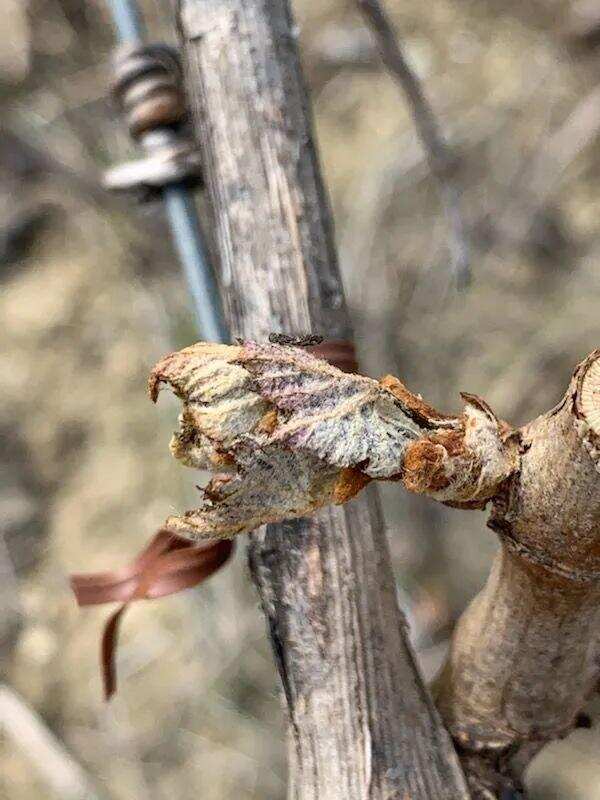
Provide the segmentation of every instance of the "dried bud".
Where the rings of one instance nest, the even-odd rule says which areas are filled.
[[[388,376],[381,382],[360,375],[350,375],[296,347],[248,342],[235,346],[200,343],[164,358],[153,370],[149,385],[151,397],[156,400],[161,383],[167,383],[184,403],[177,430],[170,445],[174,456],[188,466],[219,473],[206,487],[201,508],[167,520],[166,526],[175,533],[190,537],[228,537],[270,522],[309,514],[325,504],[346,502],[372,479],[403,479],[409,489],[426,492],[444,501],[469,502],[485,499],[515,465],[506,455],[498,421],[483,402],[468,395],[466,415],[458,418],[444,417],[407,390],[398,380]]]

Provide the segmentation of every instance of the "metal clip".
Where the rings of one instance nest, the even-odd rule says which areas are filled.
[[[148,155],[109,169],[104,176],[104,185],[108,190],[136,192],[142,200],[151,198],[167,185],[177,183],[192,185],[201,184],[201,169],[200,156],[196,146],[185,133],[184,128],[187,116],[183,87],[183,75],[178,54],[173,48],[163,44],[134,44],[118,48],[115,59],[115,79],[112,90],[118,105],[124,114],[131,136],[141,144]]]

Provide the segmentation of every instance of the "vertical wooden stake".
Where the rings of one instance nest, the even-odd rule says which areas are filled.
[[[449,737],[418,674],[398,605],[376,493],[368,490],[346,506],[329,508],[312,518],[269,527],[252,536],[250,564],[266,617],[289,712],[290,797],[305,800],[404,800],[460,800],[468,797],[465,781]],[[296,32],[287,0],[180,0],[180,29],[187,60],[189,88],[197,133],[203,152],[225,306],[234,335],[263,340],[273,331],[294,334],[312,331],[337,340],[351,337],[334,247],[331,218],[325,197],[312,132],[310,113],[298,57]]]

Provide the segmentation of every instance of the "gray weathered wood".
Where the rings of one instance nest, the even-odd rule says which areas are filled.
[[[250,550],[251,570],[263,604],[289,710],[290,797],[306,800],[409,798],[460,800],[469,797],[454,749],[417,671],[395,595],[394,583],[376,495],[368,490],[345,507],[330,507],[312,518],[269,527],[254,535]],[[296,32],[286,0],[181,0],[180,27],[187,59],[189,86],[197,133],[202,147],[226,310],[235,335],[262,340],[272,331],[291,333],[314,331],[331,338],[348,338],[351,332],[334,251],[332,229],[313,142],[309,110],[298,61]]]

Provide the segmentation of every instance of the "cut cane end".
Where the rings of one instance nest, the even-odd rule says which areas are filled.
[[[594,356],[585,370],[580,386],[579,395],[579,406],[584,417],[591,430],[596,434],[600,436],[600,352],[594,354]]]

